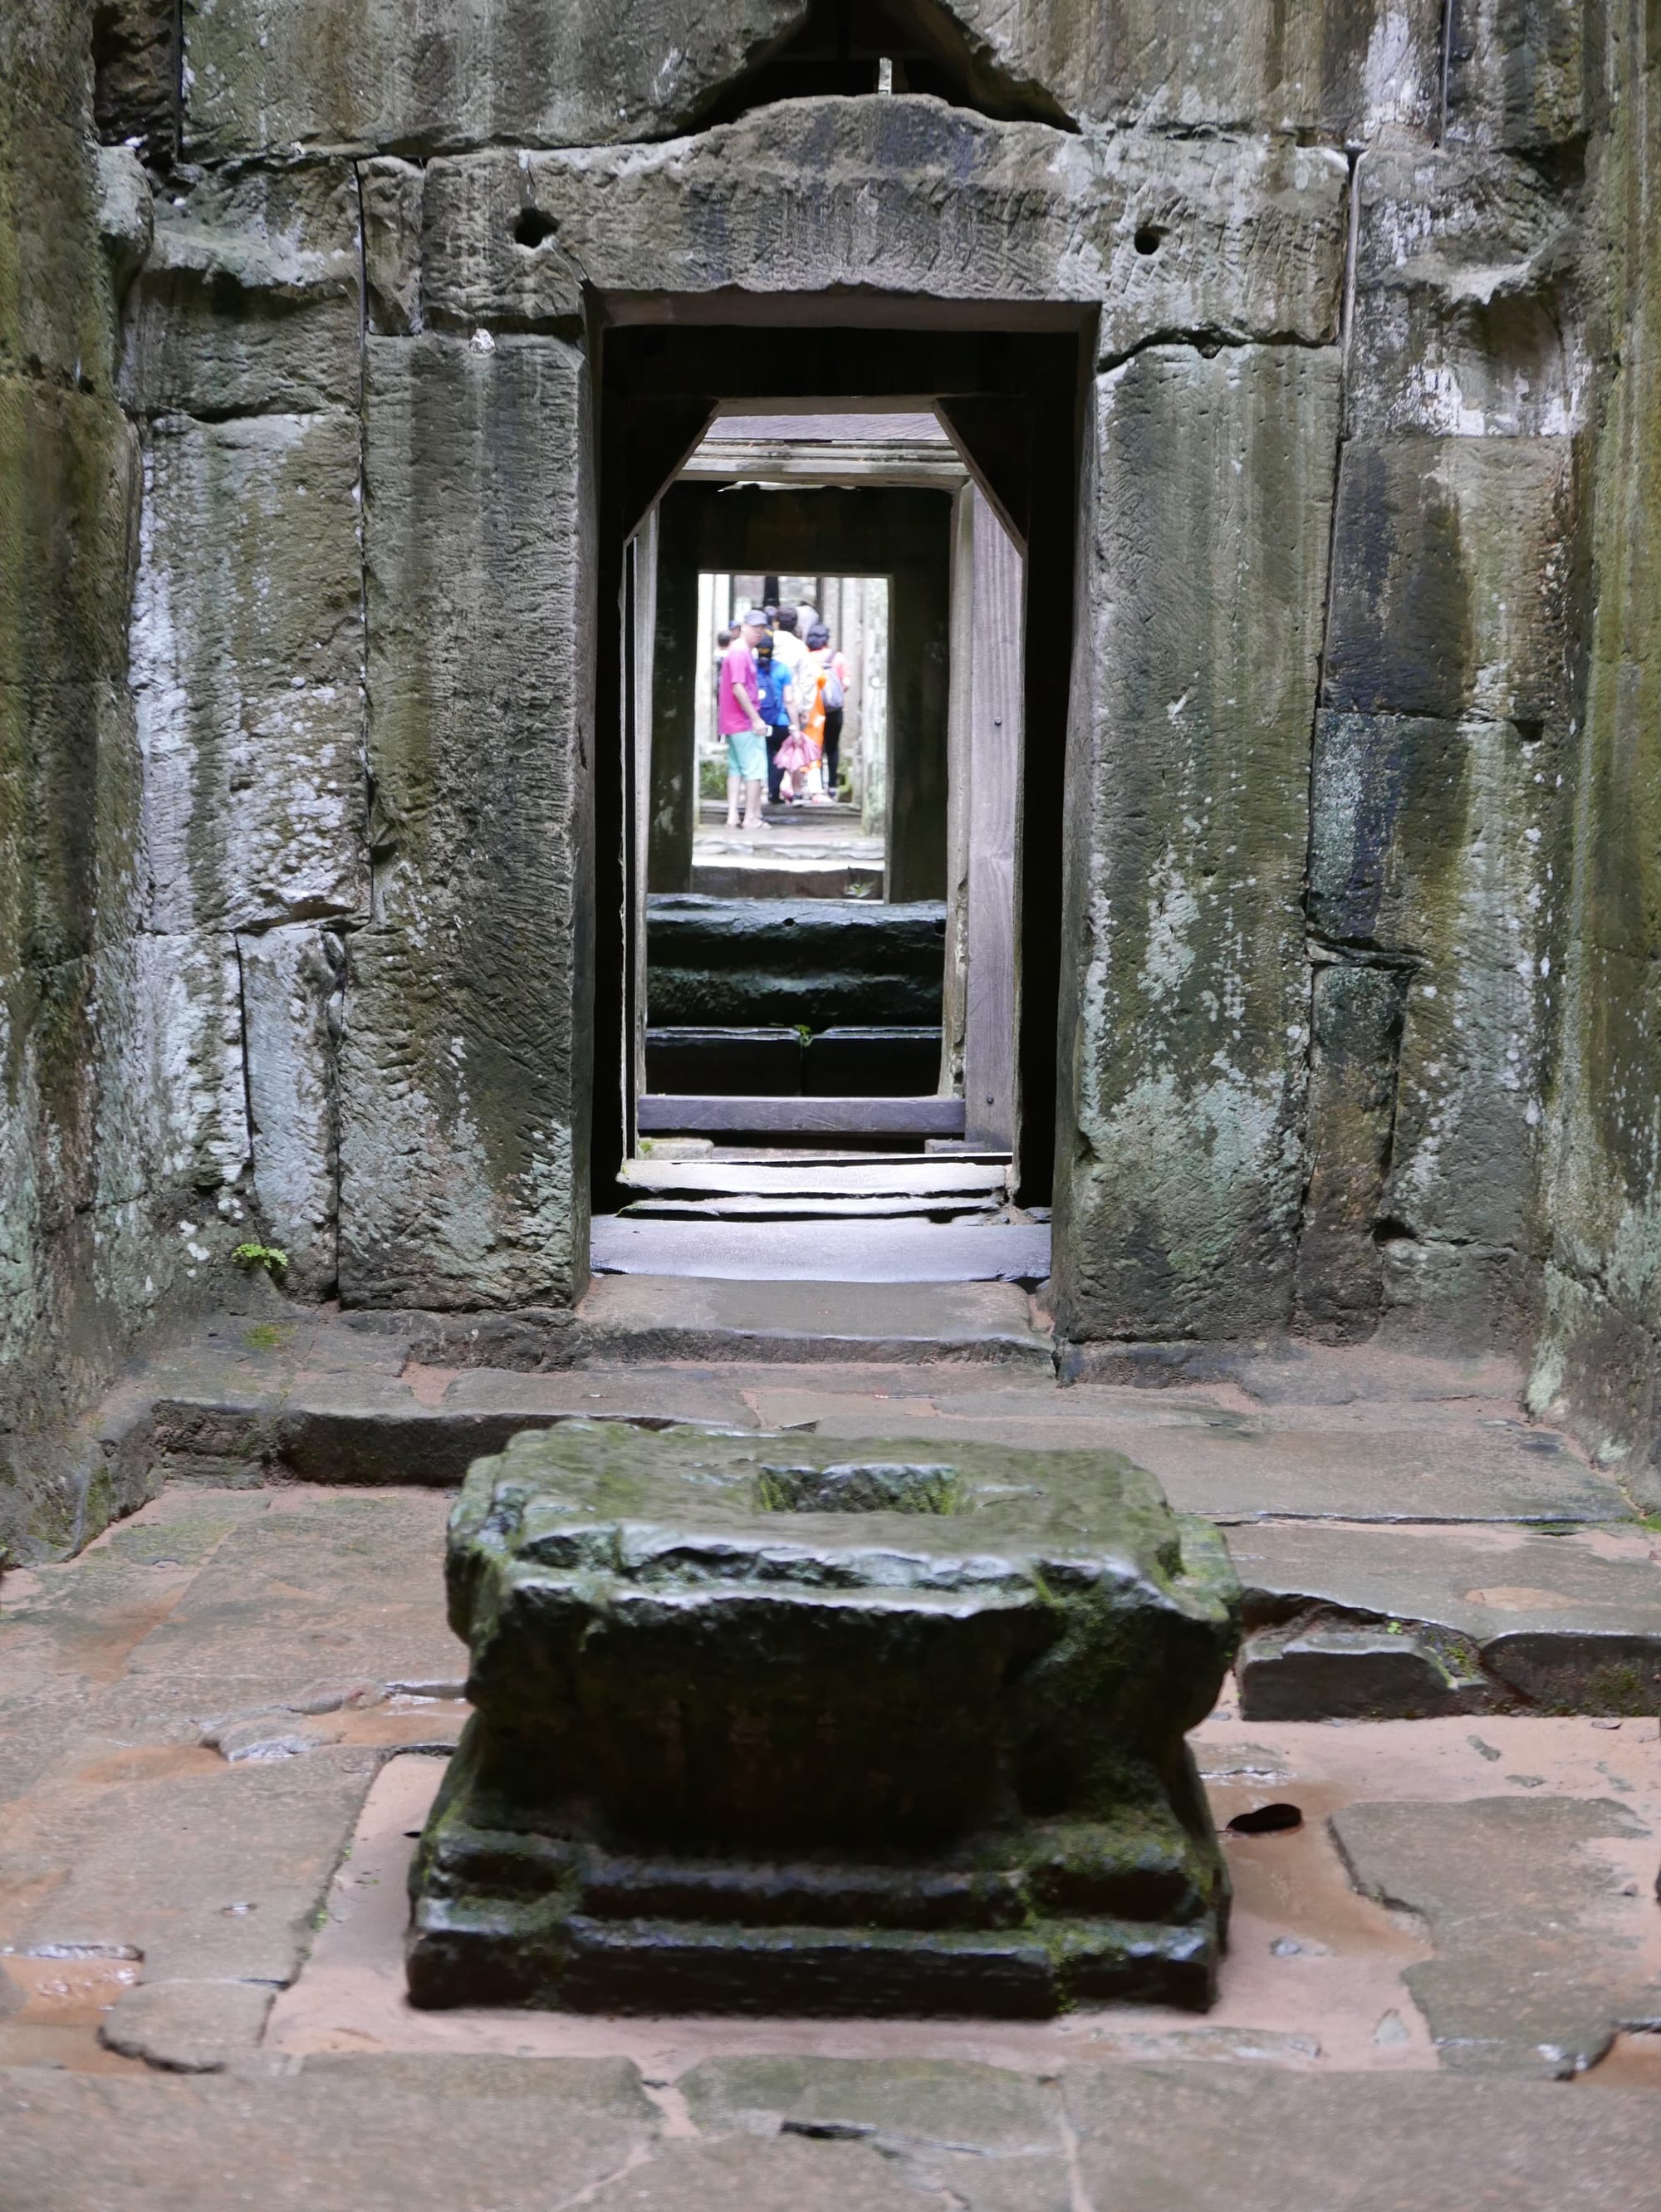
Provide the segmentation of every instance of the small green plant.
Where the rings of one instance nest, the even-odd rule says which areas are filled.
[[[281,1249],[254,1242],[246,1242],[234,1248],[231,1256],[237,1262],[251,1269],[264,1267],[272,1275],[287,1268],[289,1255]]]

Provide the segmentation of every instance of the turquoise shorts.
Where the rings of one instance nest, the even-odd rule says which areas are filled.
[[[729,774],[747,781],[765,780],[767,770],[765,736],[761,732],[753,729],[727,735]]]

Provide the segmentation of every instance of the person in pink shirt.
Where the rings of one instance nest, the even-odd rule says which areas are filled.
[[[728,826],[755,830],[764,827],[761,811],[761,795],[767,775],[766,725],[758,708],[759,684],[754,648],[767,627],[764,612],[753,607],[742,617],[742,630],[723,655],[718,678],[718,731],[728,741]],[[739,810],[742,798],[744,810],[741,826]]]

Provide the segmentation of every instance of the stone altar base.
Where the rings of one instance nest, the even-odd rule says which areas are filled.
[[[449,1527],[451,1624],[471,1645],[470,1718],[414,1865],[408,1984],[415,2004],[507,2003],[589,2010],[1046,2015],[1073,2002],[1130,1997],[1203,2008],[1212,2001],[1228,1909],[1228,1878],[1184,1734],[1211,1708],[1237,1641],[1238,1589],[1217,1532],[1167,1508],[1153,1477],[1115,1453],[876,1444],[859,1448],[809,1439],[575,1424],[515,1439],[473,1467]]]

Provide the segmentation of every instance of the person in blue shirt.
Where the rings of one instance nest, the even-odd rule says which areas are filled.
[[[780,803],[782,774],[777,757],[793,726],[794,694],[788,669],[775,655],[773,634],[765,630],[754,648],[758,679],[758,708],[766,728],[769,802]]]

